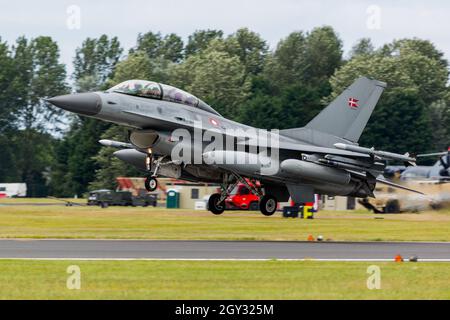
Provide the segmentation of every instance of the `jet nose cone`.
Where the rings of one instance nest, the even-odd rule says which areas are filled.
[[[68,111],[84,115],[92,116],[98,114],[101,109],[101,99],[99,95],[95,93],[81,93],[77,94],[73,94],[58,96],[46,100],[55,106]]]

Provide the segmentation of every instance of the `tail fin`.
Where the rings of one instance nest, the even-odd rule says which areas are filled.
[[[358,141],[386,85],[384,82],[369,79],[365,77],[360,77],[349,87],[314,118],[307,124],[305,128],[326,133],[341,138],[354,142]]]

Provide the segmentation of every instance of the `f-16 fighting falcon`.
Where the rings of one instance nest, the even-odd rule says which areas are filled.
[[[214,214],[222,214],[225,208],[224,200],[239,182],[244,183],[252,192],[260,197],[259,207],[262,213],[268,216],[275,213],[278,201],[286,202],[290,197],[298,205],[314,201],[314,194],[320,194],[359,197],[373,197],[373,191],[377,182],[413,191],[383,179],[381,175],[385,167],[385,160],[397,160],[409,165],[415,165],[415,159],[408,154],[397,154],[359,146],[358,141],[386,85],[379,81],[362,77],[356,81],[304,127],[284,130],[261,130],[224,118],[210,106],[193,95],[171,86],[145,80],[130,80],[119,84],[104,92],[83,93],[58,96],[47,100],[55,106],[82,115],[115,123],[129,128],[129,142],[100,140],[103,145],[119,148],[113,155],[143,171],[147,177],[145,183],[147,190],[152,191],[157,188],[157,176],[163,176],[197,182],[220,183],[222,192],[210,196],[207,208]]]

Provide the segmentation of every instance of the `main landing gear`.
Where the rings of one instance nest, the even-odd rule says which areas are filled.
[[[277,202],[276,198],[270,195],[265,195],[260,199],[260,203],[259,204],[261,213],[266,216],[270,216],[274,214],[276,212],[277,208]]]
[[[224,177],[224,181],[222,185],[220,193],[212,194],[209,199],[207,209],[217,216],[223,213],[225,209],[225,200],[236,186],[239,182],[245,184],[248,189],[254,194],[260,197],[259,207],[262,214],[266,216],[271,216],[276,212],[277,208],[277,202],[276,198],[270,195],[263,195],[261,189],[254,186],[254,184],[249,184],[246,179],[235,173],[228,175],[227,173]]]

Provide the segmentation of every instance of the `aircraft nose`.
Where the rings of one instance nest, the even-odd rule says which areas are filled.
[[[72,112],[84,115],[93,116],[99,113],[101,109],[101,99],[99,95],[95,93],[80,93],[76,94],[72,94],[57,96],[46,100],[58,108],[60,108]]]

